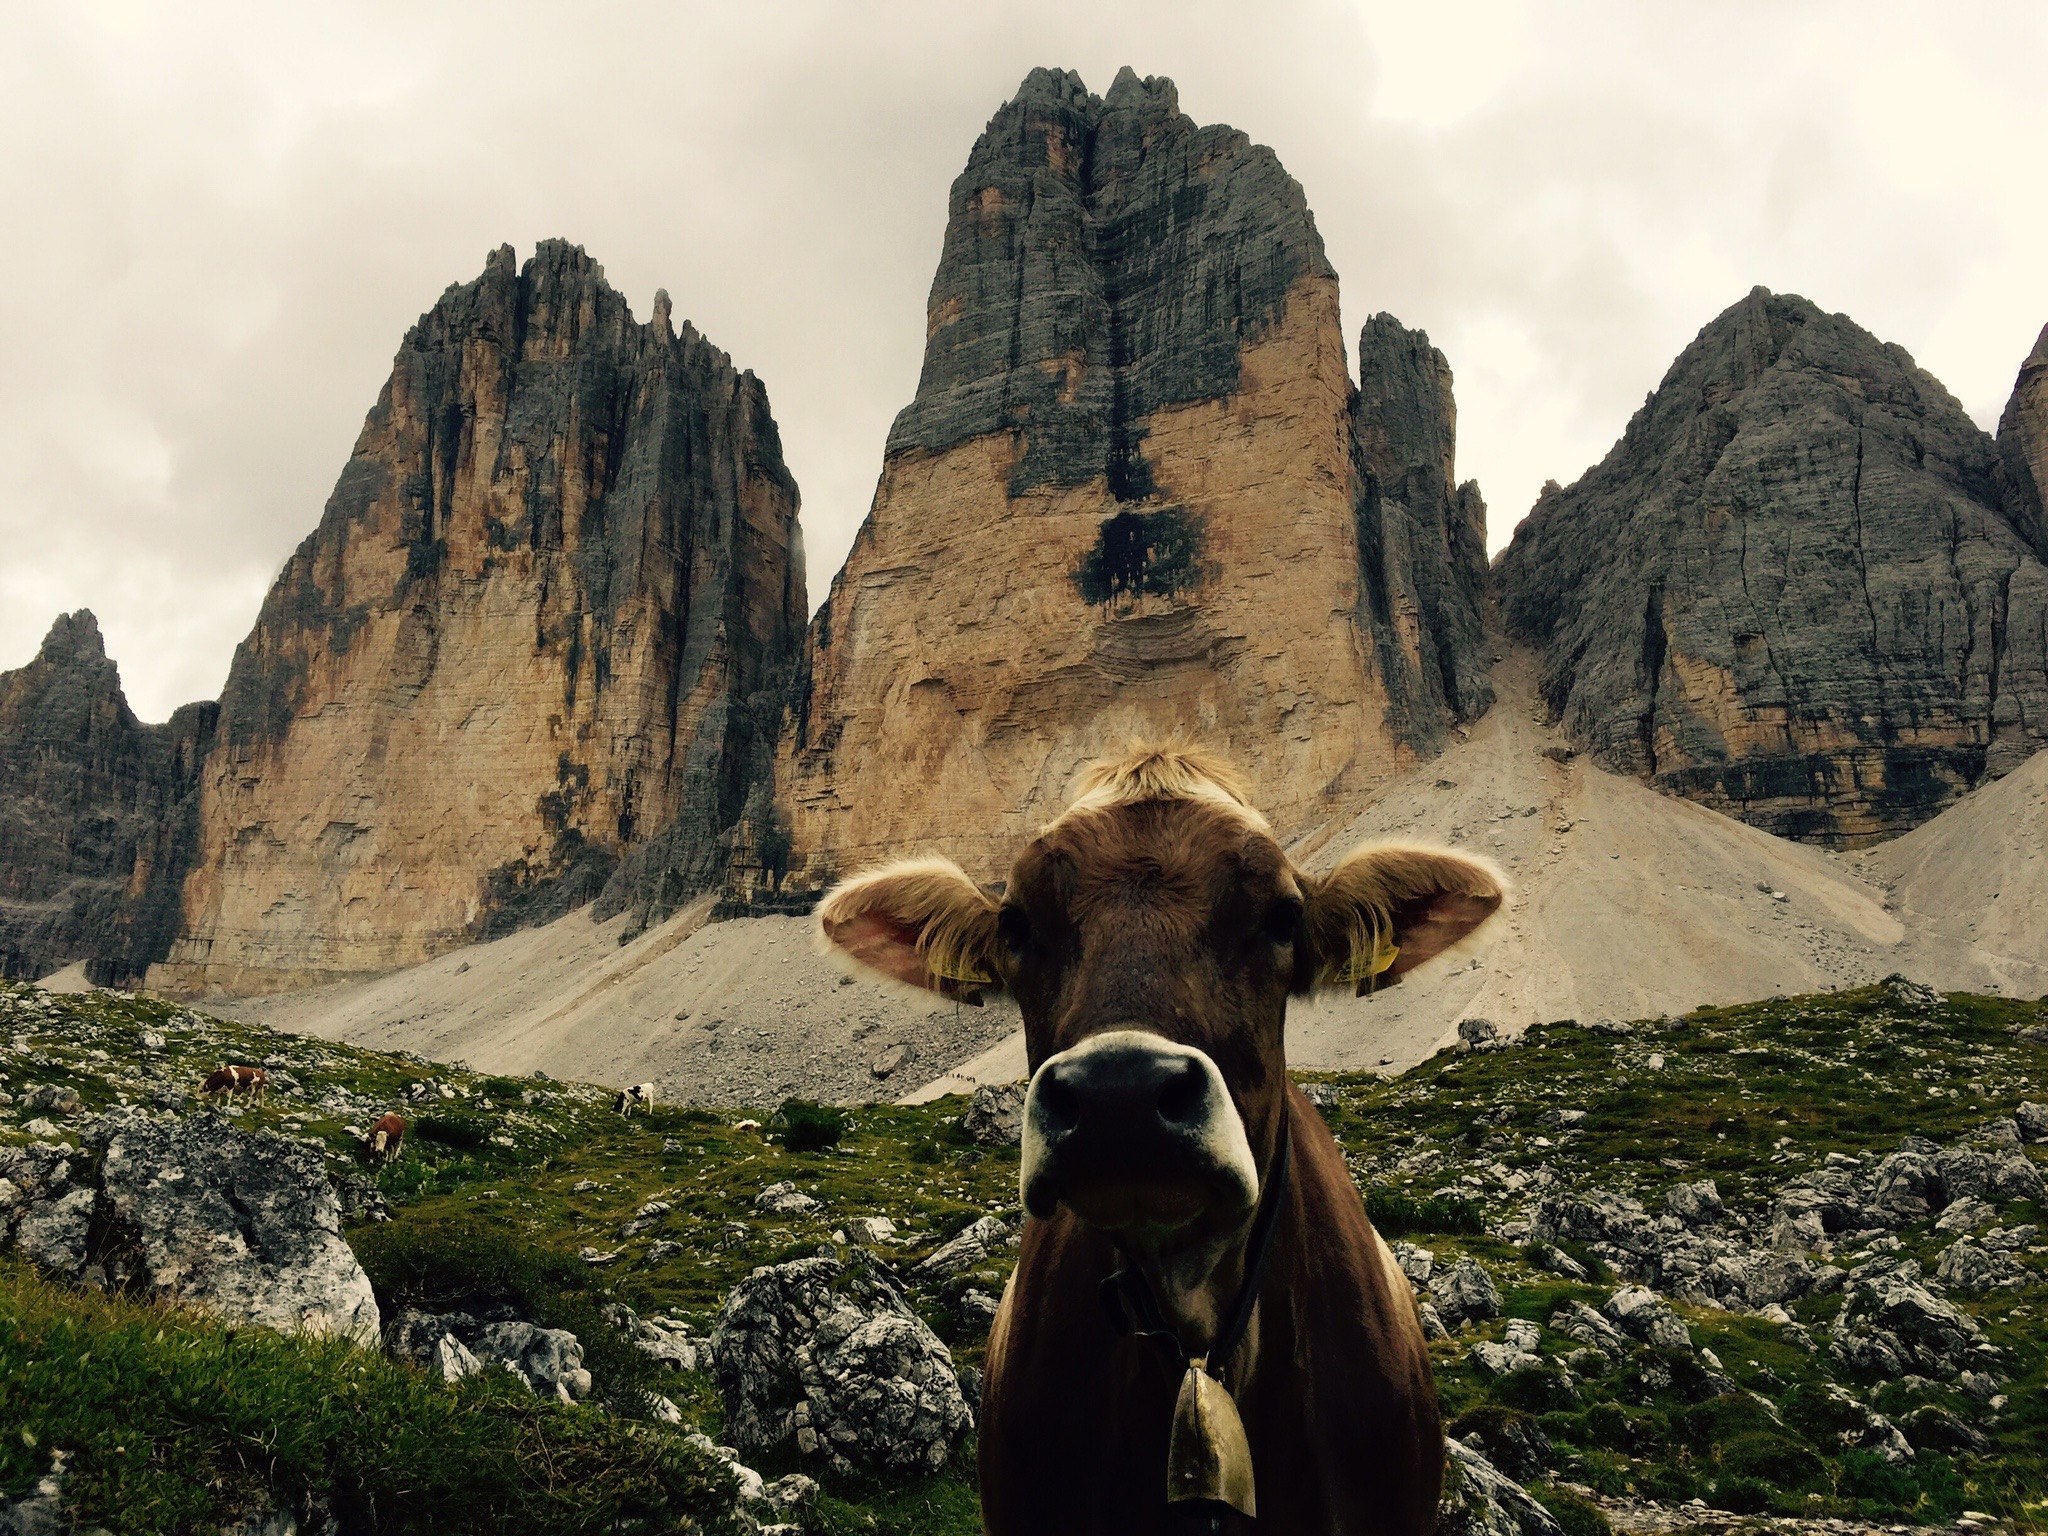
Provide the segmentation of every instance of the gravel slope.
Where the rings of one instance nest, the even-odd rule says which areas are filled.
[[[1308,868],[1326,867],[1358,840],[1389,836],[1437,841],[1486,855],[1505,867],[1517,887],[1505,918],[1483,942],[1377,998],[1326,998],[1295,1006],[1291,1060],[1304,1069],[1402,1068],[1426,1057],[1464,1016],[1483,1016],[1510,1028],[1552,1018],[1632,1017],[1861,984],[1897,970],[1943,987],[2035,997],[2048,982],[2048,753],[1889,846],[1847,857],[1788,842],[1562,754],[1535,701],[1532,658],[1516,651],[1493,670],[1500,701],[1461,741],[1354,813],[1310,830],[1293,847]],[[285,1028],[512,1073],[533,1070],[616,1083],[654,1080],[668,1100],[768,1104],[791,1092],[849,1102],[908,1092],[918,1099],[1024,1075],[1015,1010],[1003,1001],[980,1010],[931,1005],[837,971],[811,951],[806,922],[775,917],[708,925],[702,903],[622,946],[623,918],[600,926],[581,914],[369,982],[209,1007]],[[884,1078],[873,1063],[899,1045],[909,1056]]]

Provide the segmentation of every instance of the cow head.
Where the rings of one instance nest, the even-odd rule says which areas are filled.
[[[1063,1207],[1138,1264],[1187,1343],[1213,1336],[1235,1290],[1244,1235],[1287,1110],[1284,1023],[1287,999],[1326,985],[1367,988],[1392,983],[1461,940],[1500,907],[1503,883],[1491,866],[1449,851],[1400,846],[1361,846],[1321,877],[1296,870],[1232,773],[1199,753],[1165,748],[1090,766],[1074,803],[1021,851],[999,898],[948,862],[929,859],[890,865],[838,885],[819,906],[820,936],[830,949],[900,982],[960,997],[1007,988],[1021,1005],[1030,1068],[1021,1174],[1023,1202],[1033,1217],[1050,1218]]]

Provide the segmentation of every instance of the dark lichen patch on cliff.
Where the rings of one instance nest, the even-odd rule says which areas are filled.
[[[1707,762],[1654,773],[1657,788],[1723,809],[1780,837],[1839,847],[1855,841],[1842,835],[1840,806],[1867,805],[1888,824],[1912,826],[1930,818],[1986,779],[1988,751],[1984,746],[1871,746],[1843,747],[1833,754],[1814,753]]]
[[[1101,606],[1148,596],[1175,597],[1201,585],[1206,578],[1202,558],[1206,543],[1204,518],[1174,507],[1151,512],[1120,511],[1101,523],[1096,543],[1085,553],[1072,575],[1077,590],[1085,602]]]
[[[479,942],[501,938],[520,929],[553,921],[595,900],[618,865],[617,857],[573,828],[559,832],[547,858],[539,860],[515,860],[491,869],[485,876],[474,935]]]

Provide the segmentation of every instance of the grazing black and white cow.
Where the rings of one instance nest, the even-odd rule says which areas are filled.
[[[615,1113],[628,1117],[637,1106],[643,1113],[650,1113],[655,1106],[655,1083],[645,1082],[620,1090],[615,1099]]]

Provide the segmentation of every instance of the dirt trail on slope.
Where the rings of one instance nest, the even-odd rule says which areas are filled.
[[[1366,805],[1295,840],[1294,857],[1311,869],[1326,868],[1359,840],[1402,837],[1442,843],[1492,857],[1516,884],[1510,907],[1482,943],[1373,998],[1325,997],[1292,1006],[1289,1060],[1305,1069],[1403,1068],[1427,1056],[1469,1015],[1512,1027],[1550,1018],[1639,1017],[1770,995],[1856,985],[1898,970],[1945,987],[2038,996],[2048,983],[2048,753],[1907,836],[1863,856],[1838,856],[1782,840],[1562,754],[1562,739],[1541,720],[1531,657],[1514,652],[1493,671],[1499,702],[1462,740]],[[958,1010],[844,976],[812,951],[806,920],[774,917],[712,924],[702,902],[622,945],[626,918],[595,925],[584,912],[369,982],[210,1006],[286,1028],[511,1074],[534,1071],[617,1084],[653,1080],[668,1101],[766,1106],[791,1093],[852,1103],[905,1092],[919,1100],[1024,1075],[1024,1051],[1013,1004]],[[873,1064],[897,1046],[906,1058],[881,1078]]]

